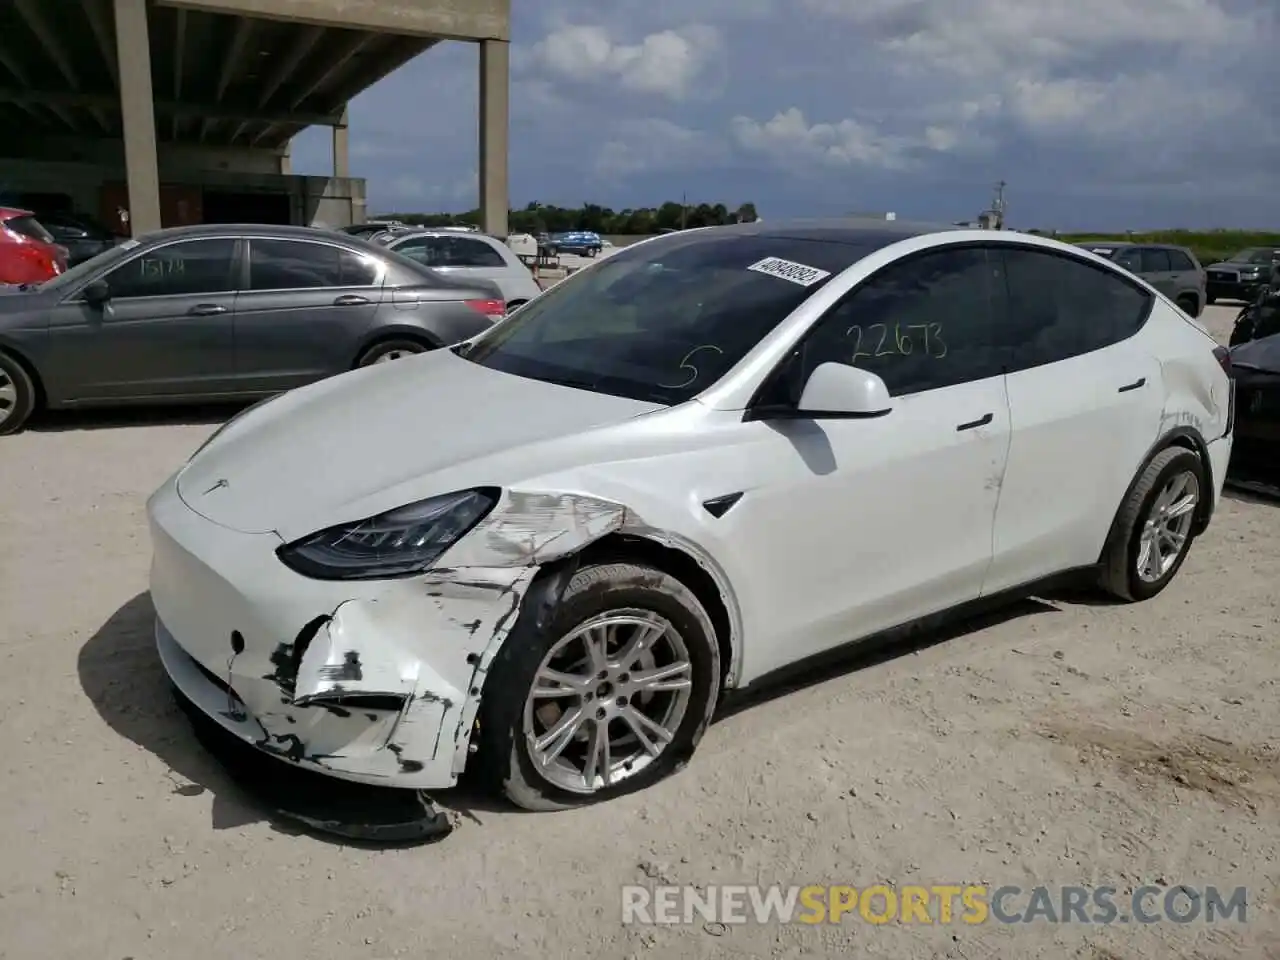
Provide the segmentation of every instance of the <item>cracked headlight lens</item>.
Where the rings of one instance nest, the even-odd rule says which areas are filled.
[[[387,579],[412,575],[426,570],[451,546],[486,516],[498,501],[501,492],[496,488],[477,488],[433,497],[363,520],[331,527],[281,547],[277,552],[281,561],[297,572],[314,579],[339,580]]]

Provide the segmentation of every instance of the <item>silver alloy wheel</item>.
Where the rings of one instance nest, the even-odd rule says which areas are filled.
[[[692,665],[685,641],[669,621],[655,613],[635,608],[607,611],[584,622],[556,642],[541,661],[523,710],[523,731],[535,769],[551,784],[572,793],[589,794],[617,784],[643,770],[661,755],[678,732],[692,695]]]
[[[13,381],[4,371],[0,369],[0,425],[8,420],[17,406],[17,386]]]
[[[1175,564],[1186,547],[1199,499],[1199,481],[1193,471],[1181,471],[1168,480],[1153,503],[1143,526],[1136,565],[1138,575],[1143,582],[1154,583],[1163,578]]]
[[[415,355],[416,351],[405,349],[392,349],[381,354],[375,358],[374,363],[382,363]]]

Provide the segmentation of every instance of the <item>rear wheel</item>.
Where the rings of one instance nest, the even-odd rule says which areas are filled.
[[[1206,298],[1206,305],[1212,305],[1216,303],[1217,297],[1209,293]]]
[[[1193,295],[1187,294],[1183,294],[1178,296],[1176,301],[1179,307],[1190,316],[1195,317],[1199,315],[1199,299]]]
[[[357,360],[356,366],[361,367],[390,361],[426,352],[430,348],[421,342],[407,339],[392,339],[373,344],[363,352]]]
[[[0,351],[0,435],[12,434],[20,431],[34,410],[36,402],[36,392],[34,382],[24,367],[8,354]]]
[[[1101,563],[1100,586],[1121,601],[1139,601],[1154,597],[1170,583],[1184,561],[1194,538],[1193,531],[1202,496],[1208,496],[1203,465],[1198,455],[1181,447],[1172,447],[1159,452],[1143,470],[1116,517]]]
[[[592,564],[574,573],[543,630],[529,631],[519,622],[493,662],[481,699],[476,762],[481,777],[519,806],[531,810],[559,809],[604,800],[649,786],[685,764],[705,730],[718,697],[720,681],[719,647],[710,618],[691,590],[663,571],[628,563]]]

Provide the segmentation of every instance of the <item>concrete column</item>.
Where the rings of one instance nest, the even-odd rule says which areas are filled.
[[[114,0],[115,25],[127,186],[129,198],[129,226],[133,237],[159,229],[162,225],[148,24],[146,0]]]
[[[291,175],[292,171],[291,157],[292,143],[290,140],[284,146],[279,158],[279,174],[286,176]]]
[[[333,171],[332,176],[336,178],[348,178],[350,174],[349,153],[348,114],[348,108],[344,106],[339,124],[332,126],[332,149]]]
[[[508,232],[509,196],[508,157],[510,65],[510,50],[508,41],[486,40],[480,42],[479,125],[479,200],[482,231],[504,238]]]

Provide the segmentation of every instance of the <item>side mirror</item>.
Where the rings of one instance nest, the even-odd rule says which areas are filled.
[[[82,296],[87,303],[94,306],[100,306],[109,300],[111,296],[110,288],[106,281],[100,279],[87,284],[82,291]]]
[[[803,419],[866,419],[884,416],[892,411],[892,402],[886,385],[878,375],[860,368],[837,362],[825,362],[813,370],[805,384],[798,403],[793,407],[770,406],[758,408],[749,413],[749,418],[757,420]]]
[[[827,362],[819,365],[811,374],[804,387],[798,406],[798,413],[814,418],[831,417],[859,418],[876,417],[888,414],[892,408],[892,402],[886,385],[878,375],[860,368],[836,362]]]

